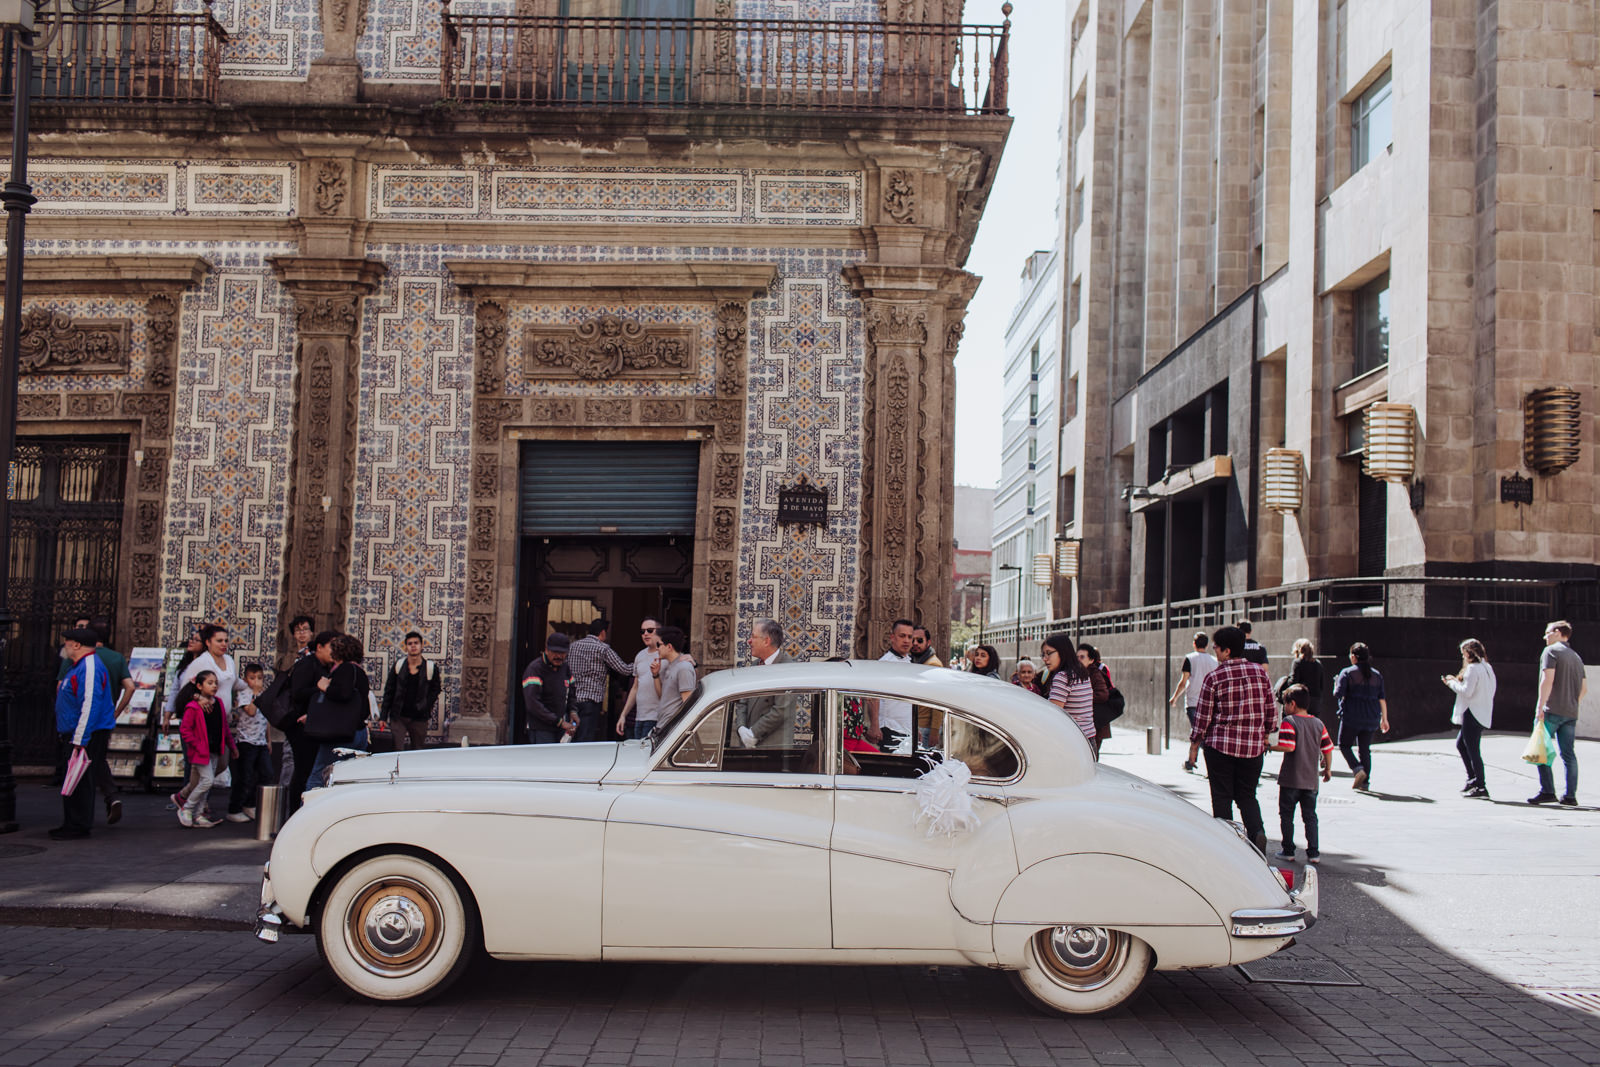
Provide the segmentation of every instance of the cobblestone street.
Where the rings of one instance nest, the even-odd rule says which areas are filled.
[[[599,1064],[1184,1064],[1600,1064],[1600,970],[1593,916],[1598,813],[1462,801],[1448,793],[1457,773],[1437,741],[1384,746],[1378,757],[1393,792],[1356,796],[1341,777],[1326,788],[1323,919],[1285,958],[1342,967],[1360,986],[1312,986],[1251,982],[1236,969],[1154,975],[1128,1009],[1103,1020],[1056,1020],[1025,1009],[1002,974],[960,969],[481,962],[440,1001],[418,1008],[380,1007],[353,1001],[327,976],[308,937],[262,946],[247,933],[0,927],[0,1065]],[[1175,759],[1127,754],[1111,760],[1199,799],[1205,782],[1175,771]],[[1509,801],[1522,784],[1510,736],[1490,743],[1491,780]]]

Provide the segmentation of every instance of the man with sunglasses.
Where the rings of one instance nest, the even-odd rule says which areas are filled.
[[[659,676],[660,664],[659,637],[659,622],[651,617],[646,617],[641,624],[641,637],[645,646],[635,657],[633,663],[634,680],[615,731],[619,737],[639,739],[647,737],[657,724],[662,702],[653,679]],[[632,717],[630,730],[630,713]]]

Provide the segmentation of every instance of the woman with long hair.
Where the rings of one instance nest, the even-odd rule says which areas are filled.
[[[971,653],[972,673],[985,676],[998,678],[1000,657],[992,645],[983,644],[975,647]]]
[[[1371,744],[1376,732],[1388,733],[1389,725],[1382,674],[1371,666],[1371,650],[1363,643],[1357,642],[1349,648],[1350,666],[1341,671],[1335,680],[1334,691],[1340,722],[1338,741],[1343,755],[1354,774],[1353,789],[1360,790],[1369,789],[1372,771]],[[1356,751],[1358,745],[1360,754],[1358,759]]]
[[[1070,634],[1061,633],[1045,638],[1042,644],[1042,658],[1049,673],[1049,701],[1064,709],[1083,733],[1090,746],[1091,751],[1095,751],[1094,692],[1089,673],[1078,660]]]
[[[1484,731],[1490,728],[1497,682],[1484,645],[1476,639],[1469,638],[1461,642],[1462,669],[1455,675],[1442,675],[1441,679],[1455,694],[1451,721],[1460,727],[1456,746],[1465,766],[1467,777],[1463,790],[1469,797],[1488,799],[1484,764],[1481,753],[1481,738]]]

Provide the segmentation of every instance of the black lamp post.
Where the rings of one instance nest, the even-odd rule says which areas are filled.
[[[1021,641],[1020,636],[1021,624],[1022,590],[1023,585],[1021,575],[1024,568],[1018,564],[1000,564],[997,569],[1001,571],[1016,571],[1015,626],[1016,659],[1020,662],[1021,656]]]
[[[28,109],[31,84],[33,34],[26,0],[19,8],[27,25],[12,23],[7,27],[16,45],[14,72],[14,104],[10,174],[0,193],[0,203],[7,214],[3,318],[0,322],[0,469],[9,479],[14,449],[16,419],[25,218],[36,199],[27,180]],[[14,622],[9,603],[10,524],[9,489],[0,495],[0,612],[0,833],[16,832],[16,791],[9,726],[11,691],[5,677],[6,649]]]
[[[989,590],[989,584],[985,582],[969,581],[965,584],[965,588],[977,588],[980,592],[980,626],[978,638],[978,643],[983,645],[987,615],[987,598]]]

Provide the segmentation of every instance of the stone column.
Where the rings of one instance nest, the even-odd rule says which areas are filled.
[[[343,627],[346,621],[356,449],[361,298],[372,292],[384,272],[383,264],[370,260],[281,257],[271,263],[295,301],[297,330],[294,432],[280,630],[285,635],[288,620],[298,614],[310,614],[319,629]],[[289,647],[282,635],[278,647]]]

